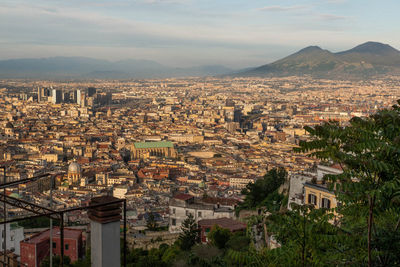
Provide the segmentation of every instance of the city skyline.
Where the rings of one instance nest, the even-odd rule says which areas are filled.
[[[216,2],[183,0],[97,1],[51,1],[41,0],[34,3],[23,0],[18,1],[4,1],[0,6],[0,31],[2,35],[0,59],[23,58],[36,58],[58,56],[85,56],[102,59],[114,60],[129,59],[147,59],[173,66],[192,66],[210,64],[220,64],[235,68],[239,68],[269,63],[309,45],[317,45],[334,52],[346,49],[367,41],[375,41],[387,43],[396,48],[400,47],[400,41],[395,33],[398,19],[395,13],[399,4],[394,1],[386,1],[385,5],[372,1],[348,1],[344,0],[310,1],[253,1],[249,2],[237,1],[220,1]]]

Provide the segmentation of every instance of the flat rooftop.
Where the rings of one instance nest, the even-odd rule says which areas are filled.
[[[42,232],[34,235],[31,237],[21,242],[33,244],[39,243],[46,240],[50,238],[50,229],[47,230]],[[64,239],[79,239],[80,235],[82,234],[82,230],[66,228],[64,228]],[[52,233],[53,238],[60,238],[60,228],[58,227],[54,227]]]
[[[134,143],[134,147],[138,149],[155,148],[173,148],[173,143],[169,141],[159,141],[157,142],[136,142]]]

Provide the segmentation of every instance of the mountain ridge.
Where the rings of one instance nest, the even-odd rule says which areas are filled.
[[[392,75],[400,75],[400,51],[387,44],[369,41],[344,51],[333,53],[318,46],[308,46],[288,56],[268,64],[253,68],[249,70],[234,74],[234,76],[246,77],[247,76],[269,77],[278,76],[298,76],[309,75],[318,78],[332,78],[336,79],[349,78],[363,79],[387,74]]]
[[[58,57],[38,58],[27,58],[0,60],[0,78],[15,78],[38,79],[88,79],[92,78],[99,79],[121,79],[144,78],[190,77],[191,76],[210,76],[228,74],[234,70],[221,65],[208,65],[183,68],[177,68],[164,65],[152,60],[140,59],[127,59],[116,61],[111,61],[86,57],[68,57],[56,56]]]

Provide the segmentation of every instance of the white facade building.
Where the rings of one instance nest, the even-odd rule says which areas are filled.
[[[23,228],[18,226],[15,224],[10,225],[10,223],[6,224],[6,240],[7,250],[15,251],[14,252],[15,254],[20,255],[20,241],[24,240],[24,235]],[[1,245],[1,249],[3,252],[4,246],[4,225],[0,225],[0,237],[2,241]]]
[[[235,216],[234,207],[228,205],[212,204],[208,204],[200,202],[195,202],[195,198],[188,194],[179,194],[170,200],[169,209],[170,218],[169,219],[169,232],[173,233],[177,233],[181,232],[182,222],[187,218],[189,214],[192,214],[196,222],[203,219],[231,218],[233,219]]]
[[[125,199],[125,196],[128,191],[128,186],[124,185],[126,186],[120,185],[122,186],[115,186],[113,189],[113,196],[120,199]]]
[[[290,186],[288,204],[288,209],[291,209],[291,204],[294,203],[300,205],[304,204],[304,185],[306,182],[311,183],[314,179],[316,183],[321,183],[325,175],[329,174],[332,175],[337,175],[342,173],[342,170],[338,168],[328,167],[329,166],[318,165],[315,169],[311,169],[311,170],[299,173],[292,174],[290,177]]]

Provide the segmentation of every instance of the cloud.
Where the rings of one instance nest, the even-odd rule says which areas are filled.
[[[331,21],[346,20],[347,20],[351,17],[337,15],[331,14],[319,14],[318,17],[322,20]]]
[[[193,47],[199,47],[205,49],[209,47],[245,47],[249,48],[265,44],[279,45],[287,43],[306,43],[317,36],[331,35],[332,31],[325,28],[321,29],[313,24],[302,28],[295,28],[291,25],[249,25],[228,24],[223,27],[217,27],[203,23],[188,24],[182,23],[167,23],[152,21],[144,21],[103,14],[94,10],[87,11],[74,8],[58,7],[51,8],[40,6],[18,6],[0,8],[0,26],[0,33],[5,41],[17,43],[52,45],[92,46],[115,47],[159,47],[163,48],[170,47],[179,50],[182,46]],[[335,18],[322,13],[321,19],[333,20]],[[287,33],[282,37],[282,31]]]
[[[280,6],[275,5],[271,6],[267,6],[260,8],[258,8],[259,11],[276,12],[282,12],[291,11],[302,10],[307,8],[307,6],[295,5],[297,6]]]
[[[190,1],[188,0],[142,0],[143,3],[150,4],[186,4]]]
[[[334,4],[341,4],[347,2],[347,0],[326,0],[327,3]]]
[[[164,61],[163,63],[173,62],[177,65],[189,62],[231,62],[228,64],[238,64],[243,61],[248,65],[252,62],[261,63],[266,60],[275,59],[288,53],[283,47],[295,44],[296,49],[309,45],[311,40],[333,47],[337,44],[344,46],[348,41],[357,39],[357,34],[347,32],[347,27],[337,30],[341,25],[339,20],[345,17],[317,12],[312,12],[312,6],[267,6],[259,10],[267,12],[283,12],[302,14],[290,20],[276,20],[252,8],[238,11],[234,9],[225,10],[213,9],[211,18],[202,13],[210,13],[210,8],[181,8],[171,4],[171,9],[160,3],[182,2],[194,3],[194,0],[117,0],[110,2],[103,0],[74,0],[70,2],[59,0],[39,0],[33,3],[26,0],[3,0],[0,5],[0,58],[51,56],[63,55],[68,56],[74,55],[113,59],[134,58],[145,58]],[[119,4],[122,8],[92,7],[84,4],[76,5],[77,1],[86,3],[111,4]],[[274,53],[268,48],[272,46],[277,47]],[[337,19],[338,23],[329,23]],[[264,55],[262,58],[253,54]],[[131,5],[125,8],[124,3]],[[151,2],[160,4],[148,4]]]

